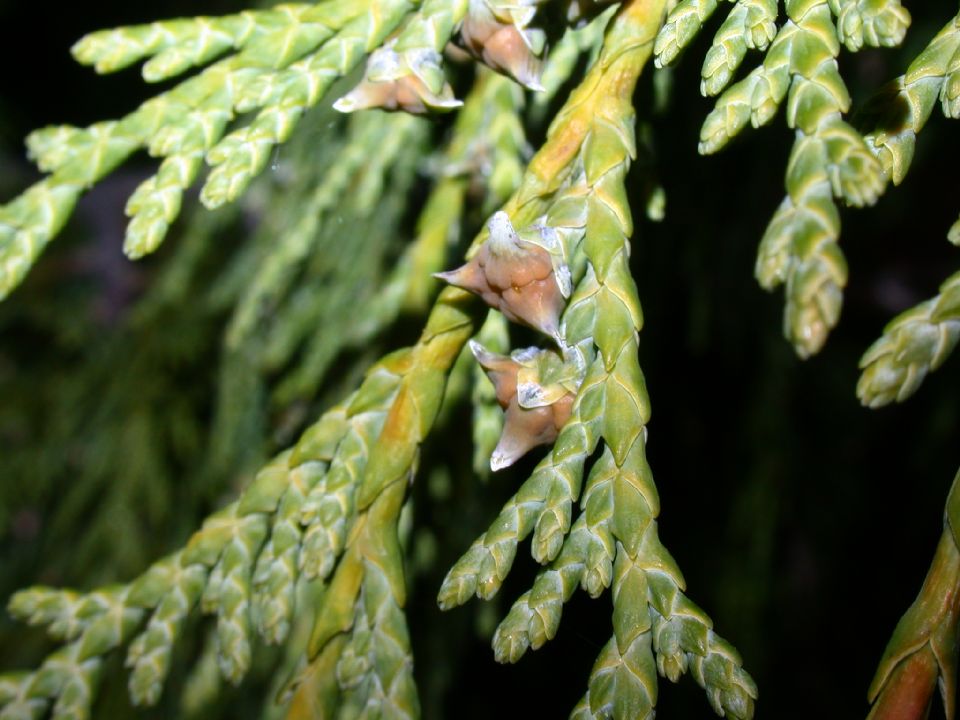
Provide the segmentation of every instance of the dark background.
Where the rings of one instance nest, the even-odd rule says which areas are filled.
[[[851,267],[842,320],[819,356],[800,362],[780,335],[782,294],[762,292],[753,278],[754,253],[767,221],[782,197],[782,176],[793,135],[778,117],[771,127],[747,133],[720,155],[703,159],[695,152],[699,128],[711,104],[698,95],[699,62],[713,33],[708,31],[686,54],[674,74],[670,108],[661,114],[652,113],[649,81],[638,92],[639,113],[651,123],[655,145],[654,166],[667,193],[667,218],[659,224],[642,219],[642,183],[636,183],[633,261],[645,314],[640,356],[653,403],[649,455],[662,499],[661,537],[685,572],[689,596],[710,613],[719,632],[737,646],[760,688],[759,718],[854,717],[866,715],[866,690],[895,623],[919,589],[941,530],[942,503],[959,464],[960,374],[954,357],[906,403],[876,411],[861,408],[855,396],[858,358],[896,313],[927,298],[960,264],[945,235],[960,208],[957,163],[960,132],[936,110],[919,139],[912,169],[902,187],[890,188],[874,209],[843,209],[843,248]],[[425,496],[421,519],[438,525],[437,567],[420,578],[410,600],[411,626],[426,717],[563,717],[583,693],[591,665],[610,633],[608,597],[593,602],[578,592],[565,611],[558,638],[514,667],[497,666],[488,647],[491,616],[499,617],[528,585],[535,567],[523,547],[496,609],[477,607],[441,614],[433,601],[442,575],[512,492],[532,463],[488,482],[482,508],[465,503],[477,493],[460,489],[443,502]],[[210,1],[150,3],[0,3],[0,64],[0,201],[8,200],[36,177],[23,156],[21,139],[32,128],[62,121],[80,125],[126,113],[148,94],[135,69],[102,78],[72,62],[68,46],[89,30],[181,14],[225,12],[236,4]],[[119,178],[83,201],[66,234],[52,245],[25,286],[8,299],[0,319],[0,352],[16,370],[33,361],[69,374],[72,355],[57,359],[59,324],[88,327],[83,313],[99,313],[99,327],[120,322],[165,256],[127,270],[121,252],[125,172],[140,178],[149,162],[138,157]],[[4,593],[41,580],[89,587],[86,576],[70,569],[69,546],[43,544],[44,517],[56,509],[56,494],[18,508],[16,492],[4,491],[10,499],[1,533],[0,588]],[[841,67],[858,107],[880,83],[899,74],[956,9],[942,1],[914,9],[914,22],[903,50],[841,53]],[[686,677],[678,688],[662,680],[658,713],[663,718],[710,717],[702,692]],[[29,314],[26,303],[71,292],[72,283],[51,282],[49,268],[66,265],[59,278],[82,274],[88,303],[63,316],[71,297],[63,296],[53,319]],[[27,665],[37,651],[37,631],[5,623],[4,670]],[[203,516],[197,513],[157,537],[154,557],[169,550]],[[456,450],[456,421],[451,436],[428,443],[423,466]],[[236,717],[245,695],[232,690],[221,712]],[[32,483],[29,468],[1,479],[9,487]],[[71,262],[78,254],[112,269],[99,272]],[[188,392],[201,393],[214,381],[202,373]],[[99,716],[128,712],[119,699]],[[56,570],[37,576],[57,552]],[[450,540],[441,533],[445,524],[456,528]],[[107,556],[103,575],[115,573]],[[416,337],[412,327],[398,341]]]

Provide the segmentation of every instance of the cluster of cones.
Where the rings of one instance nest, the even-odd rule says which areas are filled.
[[[415,114],[448,111],[461,105],[443,74],[441,54],[429,47],[406,48],[398,49],[396,37],[370,55],[364,78],[355,88],[336,102],[334,108],[344,112],[372,108],[404,111]],[[527,3],[501,8],[481,0],[471,0],[467,13],[460,24],[457,45],[449,45],[448,54],[454,55],[466,53],[495,70],[511,77],[529,89],[540,90],[541,56],[545,43],[543,30],[528,28],[537,8]]]
[[[550,227],[534,226],[522,235],[514,229],[505,213],[497,212],[488,223],[489,236],[469,262],[456,270],[437,274],[438,278],[476,294],[511,320],[544,333],[553,339],[561,350],[566,349],[560,326],[560,318],[571,291],[570,275],[557,234]],[[535,446],[553,442],[569,417],[581,378],[578,366],[565,360],[555,349],[526,348],[505,356],[491,352],[475,341],[470,341],[470,349],[494,385],[498,402],[505,412],[503,432],[491,458],[491,468],[495,471],[511,465]]]

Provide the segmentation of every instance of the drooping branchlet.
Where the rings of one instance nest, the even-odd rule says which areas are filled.
[[[547,226],[535,225],[521,234],[514,229],[506,213],[501,211],[494,214],[488,223],[489,237],[469,262],[456,270],[435,274],[439,279],[480,295],[488,305],[499,310],[509,319],[540,331],[555,339],[562,345],[560,318],[571,291],[570,271],[563,257],[560,241],[555,231]]]
[[[475,341],[470,341],[470,349],[493,383],[498,403],[504,410],[504,425],[500,439],[491,457],[490,466],[495,471],[510,466],[534,447],[552,443],[570,416],[577,389],[581,378],[576,366],[566,363],[557,352],[533,347],[515,351],[509,356],[500,355],[489,351]]]

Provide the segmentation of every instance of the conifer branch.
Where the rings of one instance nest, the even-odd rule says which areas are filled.
[[[236,200],[332,87],[367,59],[361,82],[333,104],[340,111],[380,108],[423,114],[461,108],[442,154],[421,165],[431,132],[421,119],[375,112],[329,123],[323,168],[296,198],[298,219],[281,235],[244,247],[204,302],[231,313],[219,408],[228,416],[251,395],[232,392],[253,383],[278,404],[313,403],[324,374],[343,350],[362,350],[402,314],[427,315],[419,341],[380,359],[350,395],[266,464],[234,502],[209,517],[187,543],[129,583],[83,592],[37,587],[18,592],[9,604],[14,617],[46,628],[59,646],[33,670],[0,675],[0,718],[88,717],[109,655],[125,649],[133,704],[156,705],[170,673],[174,648],[194,614],[216,617],[188,694],[194,707],[225,680],[238,685],[252,670],[259,642],[289,645],[280,698],[289,718],[420,717],[407,617],[406,530],[422,445],[447,408],[472,386],[475,474],[506,467],[535,446],[549,447],[538,465],[444,578],[437,601],[443,610],[500,592],[524,540],[541,569],[492,634],[495,659],[513,663],[558,635],[563,608],[579,587],[594,599],[611,590],[612,634],[593,666],[575,718],[653,718],[660,674],[674,682],[688,671],[721,717],[751,719],[758,691],[735,648],[714,631],[711,618],[688,597],[681,569],[658,538],[659,495],[646,457],[650,404],[638,355],[643,314],[630,263],[633,222],[626,175],[637,154],[633,93],[650,58],[658,68],[678,58],[716,11],[716,0],[567,0],[540,14],[542,0],[326,0],[218,17],[166,21],[90,34],[74,47],[76,58],[106,73],[141,61],[148,83],[197,72],[120,120],[39,130],[28,138],[29,152],[48,177],[0,208],[0,299],[11,291],[68,218],[81,194],[141,148],[160,160],[159,170],[130,197],[125,252],[134,259],[158,248],[205,162],[212,167],[199,196],[210,209]],[[818,352],[839,316],[847,270],[839,245],[839,204],[869,205],[908,172],[917,135],[939,101],[946,116],[960,116],[960,19],[954,18],[879,99],[866,136],[846,122],[851,100],[837,65],[841,49],[898,46],[911,19],[898,0],[787,0],[779,26],[777,0],[733,0],[703,60],[701,93],[718,98],[701,131],[700,152],[715,153],[747,126],[767,124],[785,103],[787,124],[796,134],[785,177],[787,194],[762,239],[755,272],[763,288],[786,285],[785,332],[802,358]],[[871,688],[872,719],[922,713],[939,677],[948,717],[955,704],[957,547],[955,486],[948,499],[944,534],[922,593],[897,627]],[[960,341],[960,272],[947,279],[936,296],[895,318],[862,359],[858,396],[871,408],[907,398]],[[589,65],[524,170],[529,152],[522,116],[540,118],[584,54]],[[391,240],[408,192],[425,168],[432,183],[408,246]],[[443,64],[452,42],[482,63],[463,102],[455,98]],[[457,270],[440,272],[475,206],[489,217]],[[508,319],[542,334],[544,346],[510,351]],[[365,238],[354,247],[322,257],[339,238],[338,221]],[[187,296],[174,271],[156,304]],[[763,53],[758,66],[734,83],[750,49]],[[579,23],[546,55],[546,39]],[[493,309],[481,329],[478,295]],[[544,91],[528,105],[521,86]],[[379,289],[355,293],[358,277]],[[947,237],[960,243],[960,220]],[[439,291],[431,276],[455,285]]]
[[[840,117],[849,109],[849,97],[837,70],[836,57],[839,51],[826,2],[801,8],[788,2],[787,11],[790,18],[771,47],[764,69],[791,85],[786,122],[799,131],[789,163],[786,180],[788,196],[772,218],[760,246],[756,270],[759,281],[767,290],[786,282],[787,301],[783,328],[802,358],[817,352],[838,320],[847,273],[846,264],[838,245],[840,219],[833,197],[841,198],[853,205],[873,204],[883,190],[884,177],[859,135]],[[789,44],[805,42],[807,68],[783,63],[773,65],[779,39],[785,51]],[[773,98],[784,97],[778,90]]]
[[[234,16],[174,21],[94,33],[74,47],[75,57],[106,73],[150,56],[144,68],[145,79],[156,80],[173,76],[230,50],[236,51],[168,91],[156,96],[119,121],[100,122],[86,129],[64,126],[47,128],[31,134],[27,147],[40,168],[51,175],[0,209],[0,298],[6,295],[19,283],[44,247],[66,223],[80,195],[142,147],[163,161],[157,174],[140,185],[126,207],[130,218],[124,251],[134,259],[155,250],[180,211],[183,193],[197,178],[204,159],[214,167],[200,195],[209,208],[234,200],[265,165],[275,145],[285,142],[305,110],[319,102],[335,80],[345,74],[399,24],[411,6],[403,0],[380,0],[345,4],[331,0],[316,5],[288,5],[275,10],[250,11]],[[224,137],[227,124],[238,115],[260,110],[254,121]]]
[[[374,209],[389,171],[400,155],[408,148],[422,146],[426,132],[423,122],[406,116],[377,113],[365,113],[356,117],[351,124],[348,141],[333,158],[329,170],[310,197],[297,224],[285,232],[279,242],[274,244],[251,284],[246,288],[235,309],[228,333],[228,344],[236,346],[248,338],[256,327],[258,318],[274,304],[290,284],[291,277],[314,252],[316,244],[322,237],[319,231],[323,224],[336,222],[335,212],[343,213],[343,205],[347,203],[355,207],[358,215],[368,216]],[[369,152],[370,147],[377,147],[380,151],[371,158]]]
[[[951,354],[960,338],[960,273],[955,273],[942,284],[938,295],[900,314],[887,325],[882,336],[865,352],[860,362],[862,373],[857,386],[857,394],[863,404],[873,408],[882,406],[894,401],[902,402],[915,393],[929,372],[938,368]]]
[[[736,3],[715,35],[713,42],[704,59],[702,70],[701,93],[705,96],[714,96],[720,94],[729,84],[745,58],[747,50],[766,51],[776,34],[776,20],[778,9],[777,0],[749,0]]]
[[[756,265],[756,276],[765,290],[786,284],[784,332],[802,358],[817,353],[838,321],[847,274],[846,263],[838,244],[840,224],[835,198],[855,206],[872,205],[883,192],[886,178],[861,136],[842,117],[850,108],[850,96],[839,73],[837,60],[841,41],[853,52],[864,46],[897,46],[902,40],[911,17],[897,0],[868,4],[852,0],[820,0],[813,2],[788,0],[785,4],[787,20],[774,34],[776,5],[768,2],[739,2],[719,30],[704,62],[702,92],[712,96],[727,87],[749,47],[767,51],[763,63],[745,78],[726,89],[702,126],[700,151],[705,154],[717,152],[749,123],[756,127],[770,123],[783,101],[787,101],[787,125],[798,131],[786,173],[787,196],[772,218],[761,242]],[[658,38],[658,62],[663,65],[673,60],[680,48],[690,42],[715,4],[683,3],[676,8]],[[705,12],[692,13],[695,6]]]
[[[657,664],[653,656],[651,612],[671,618],[683,579],[656,537],[657,495],[644,454],[649,405],[637,358],[637,337],[642,315],[627,261],[632,224],[622,185],[634,149],[631,98],[634,84],[653,48],[653,39],[663,17],[664,3],[636,2],[627,4],[613,20],[600,59],[553,125],[544,152],[558,136],[576,149],[570,185],[560,188],[544,215],[546,228],[572,236],[568,256],[574,255],[580,242],[589,265],[564,314],[560,342],[587,370],[568,419],[549,454],[500,513],[496,521],[449,572],[439,594],[441,608],[461,604],[474,593],[483,598],[494,596],[510,569],[520,541],[532,533],[531,551],[535,559],[550,566],[539,574],[532,589],[519,598],[494,635],[494,652],[500,661],[514,662],[530,647],[537,648],[556,634],[563,605],[580,583],[594,596],[612,583],[615,636],[596,664],[584,703],[574,712],[574,717],[649,717],[655,708]],[[718,713],[750,718],[756,689],[732,649],[719,639],[713,645],[684,648],[694,659],[689,662]],[[605,89],[580,102],[593,105],[582,134],[572,141],[563,120],[575,114],[580,93],[593,79]],[[585,461],[602,439],[606,449],[591,471],[581,504],[585,511],[571,528],[572,504],[579,498]],[[709,619],[700,613],[699,621],[707,634]],[[528,206],[540,203],[532,192]]]
[[[2,684],[10,689],[2,712],[15,716],[27,707],[43,713],[51,702],[58,717],[62,705],[85,717],[96,693],[96,671],[104,655],[128,643],[127,665],[131,667],[130,694],[135,704],[156,704],[169,668],[170,655],[187,616],[198,606],[204,614],[215,615],[218,660],[222,677],[237,685],[249,669],[255,629],[268,643],[284,641],[294,614],[295,589],[300,578],[325,577],[322,569],[336,565],[346,543],[335,541],[357,522],[358,511],[351,501],[368,460],[369,434],[379,431],[407,356],[403,351],[387,358],[371,370],[363,386],[342,406],[333,409],[304,433],[299,443],[264,467],[238,500],[209,518],[183,549],[156,563],[132,583],[83,594],[37,587],[17,593],[10,602],[10,613],[33,624],[47,625],[52,636],[65,643],[37,671],[3,676]],[[333,488],[321,496],[324,502],[318,513],[316,486],[329,488],[338,482],[348,501],[339,504]],[[319,547],[309,543],[321,522],[335,540]]]
[[[868,699],[872,706],[867,720],[918,720],[929,714],[935,687],[939,685],[945,716],[952,719],[955,713],[958,651],[957,624],[960,617],[960,509],[960,474],[957,475],[949,492],[944,515],[944,530],[936,549],[935,555],[918,597],[899,621],[886,648],[868,692]]]
[[[362,707],[372,697],[376,704],[388,703],[401,716],[416,716],[416,697],[412,677],[412,660],[402,608],[406,597],[397,527],[406,489],[415,472],[420,447],[439,411],[448,372],[474,329],[473,320],[463,306],[468,294],[450,287],[440,294],[418,344],[402,357],[401,380],[375,440],[369,444],[365,464],[352,475],[355,494],[352,500],[356,515],[346,549],[317,612],[308,652],[311,662],[293,687],[291,717],[299,717],[297,708],[309,707],[312,702],[302,694],[317,692],[310,679],[342,653],[337,668],[339,686],[325,685],[326,702],[333,704],[335,696],[344,690],[347,707]],[[388,652],[387,656],[369,658],[366,663],[356,659],[369,642],[370,653]],[[350,700],[353,687],[365,688],[358,699]],[[374,642],[369,633],[386,635]],[[370,682],[369,672],[375,673],[376,682]],[[379,687],[386,695],[378,699]]]
[[[510,80],[490,72],[480,74],[459,114],[444,154],[426,167],[434,177],[434,184],[417,221],[415,237],[402,250],[401,256],[381,287],[371,297],[359,313],[355,288],[347,283],[344,295],[332,298],[326,272],[312,289],[317,314],[306,312],[296,303],[307,299],[290,297],[284,309],[295,323],[280,323],[278,329],[296,327],[299,336],[277,334],[265,353],[265,362],[272,367],[281,366],[292,354],[295,340],[308,336],[305,358],[282,382],[275,393],[279,403],[310,395],[339,350],[363,347],[401,314],[425,315],[440,285],[429,276],[443,267],[462,230],[470,192],[478,186],[487,186],[486,203],[500,202],[515,188],[527,142],[516,117],[523,102]],[[425,129],[423,121],[376,112],[358,114],[356,128],[372,127],[384,143],[384,152],[374,161],[359,162],[369,154],[369,146],[356,143],[355,151],[345,150],[359,165],[349,184],[370,185],[363,178],[373,178],[376,192],[354,193],[338,202],[336,211],[320,221],[321,239],[310,239],[312,221],[305,220],[292,231],[297,235],[303,231],[308,242],[337,242],[349,220],[341,221],[345,210],[358,201],[357,194],[369,197],[370,206],[359,210],[361,217],[369,217],[375,206],[375,202],[388,179],[385,172],[377,172],[380,164],[388,161],[392,147],[404,158],[415,152]],[[270,244],[265,265],[272,269],[277,252]],[[281,244],[299,248],[302,240],[295,237]],[[319,323],[328,329],[327,333],[310,335]],[[262,284],[260,274],[251,287]],[[349,272],[358,259],[341,272]],[[385,133],[395,133],[388,140]]]
[[[914,153],[917,135],[928,120],[938,99],[946,117],[959,117],[960,111],[953,100],[960,54],[960,14],[945,26],[910,65],[906,73],[887,86],[875,99],[869,114],[875,129],[864,137],[893,184],[900,184],[908,172]],[[893,401],[902,402],[915,392],[930,371],[938,368],[952,352],[960,335],[960,326],[957,305],[960,294],[960,277],[955,274],[944,282],[937,296],[900,314],[887,325],[882,336],[864,354],[860,362],[862,374],[857,386],[857,394],[863,404],[872,407],[880,407]],[[948,233],[948,239],[955,243],[960,234],[955,223]]]
[[[540,82],[543,89],[531,97],[531,104],[537,119],[544,113],[548,105],[556,96],[564,82],[569,78],[582,55],[587,54],[589,65],[593,65],[601,49],[605,31],[612,13],[616,10],[615,5],[599,15],[581,28],[569,28],[550,50],[548,59],[544,66]]]
[[[868,112],[874,123],[865,140],[880,162],[885,173],[895,185],[899,185],[905,178],[913,158],[917,135],[926,123],[938,99],[945,115],[954,118],[960,116],[960,108],[954,100],[956,94],[952,89],[957,82],[960,58],[960,14],[943,28],[909,66],[906,73],[885,87],[874,101],[873,106]]]

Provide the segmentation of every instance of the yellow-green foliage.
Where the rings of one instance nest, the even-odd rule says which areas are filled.
[[[325,0],[120,28],[89,34],[72,48],[76,60],[108,73],[139,62],[148,83],[189,75],[116,121],[38,129],[27,140],[29,155],[47,176],[0,208],[0,299],[15,290],[86,191],[143,149],[160,165],[129,197],[124,252],[134,260],[157,250],[207,165],[198,198],[210,210],[241,200],[248,209],[275,202],[285,220],[268,224],[203,288],[207,238],[187,240],[127,330],[135,337],[169,314],[196,312],[227,328],[205,472],[221,505],[183,545],[129,581],[83,593],[38,586],[15,593],[8,608],[17,619],[45,627],[58,646],[34,669],[0,676],[0,718],[87,718],[112,653],[125,653],[132,703],[155,706],[196,615],[213,617],[210,647],[192,674],[186,707],[200,708],[217,675],[236,686],[254,672],[265,645],[285,645],[286,657],[272,679],[280,709],[289,718],[420,717],[406,607],[418,535],[410,527],[422,453],[451,400],[468,395],[473,407],[473,469],[481,483],[500,434],[528,432],[527,445],[548,445],[540,461],[446,575],[437,597],[443,610],[498,595],[526,539],[538,571],[491,634],[495,660],[510,664],[557,636],[564,607],[579,587],[595,600],[610,591],[611,624],[572,718],[654,718],[660,675],[673,682],[689,671],[718,716],[751,719],[759,692],[734,646],[718,633],[659,536],[660,500],[647,455],[651,403],[639,357],[643,313],[630,259],[636,231],[628,175],[638,155],[635,100],[637,82],[679,60],[718,8],[717,0],[536,1],[462,0]],[[840,69],[842,50],[899,46],[912,18],[896,0],[733,0],[703,59],[700,92],[716,99],[700,130],[700,153],[717,153],[746,127],[771,124],[781,108],[794,138],[785,173],[786,194],[761,239],[754,273],[765,290],[785,285],[784,333],[802,359],[819,352],[838,321],[849,271],[839,243],[841,206],[869,206],[907,173],[920,132],[938,101],[947,118],[960,116],[960,16],[954,19],[874,102],[864,135],[850,123],[851,97]],[[916,667],[943,682],[948,714],[952,714],[956,608],[934,611],[924,597],[958,591],[956,504],[951,498],[935,569],[894,635],[870,692],[876,718],[896,706]],[[904,400],[950,355],[960,337],[960,274],[953,274],[937,296],[896,317],[864,355],[857,395],[870,407]],[[539,347],[519,351],[511,369],[474,366],[463,350],[473,336],[509,365],[511,318],[525,325]],[[277,415],[287,449],[263,462],[266,428],[242,421],[249,405]],[[294,173],[254,183],[281,147],[309,158]],[[563,310],[547,335],[519,309],[545,311],[562,296]],[[147,352],[141,368],[112,381],[132,396],[140,374],[158,376]],[[390,330],[423,321],[417,342],[397,351]],[[328,371],[345,355],[367,369],[330,384]],[[435,274],[459,264],[455,249],[470,259],[455,286],[442,287]],[[549,357],[564,382],[538,383],[534,358]],[[663,190],[646,176],[648,216],[663,216]],[[162,420],[140,408],[141,443]],[[448,124],[372,108],[407,111],[413,115],[457,114]],[[228,484],[258,462],[261,467],[241,489]],[[184,458],[199,428],[183,424]],[[416,227],[410,238],[396,237],[404,219]],[[404,197],[422,200],[411,218]],[[177,394],[170,378],[155,394]],[[469,247],[460,237],[480,227]]]

